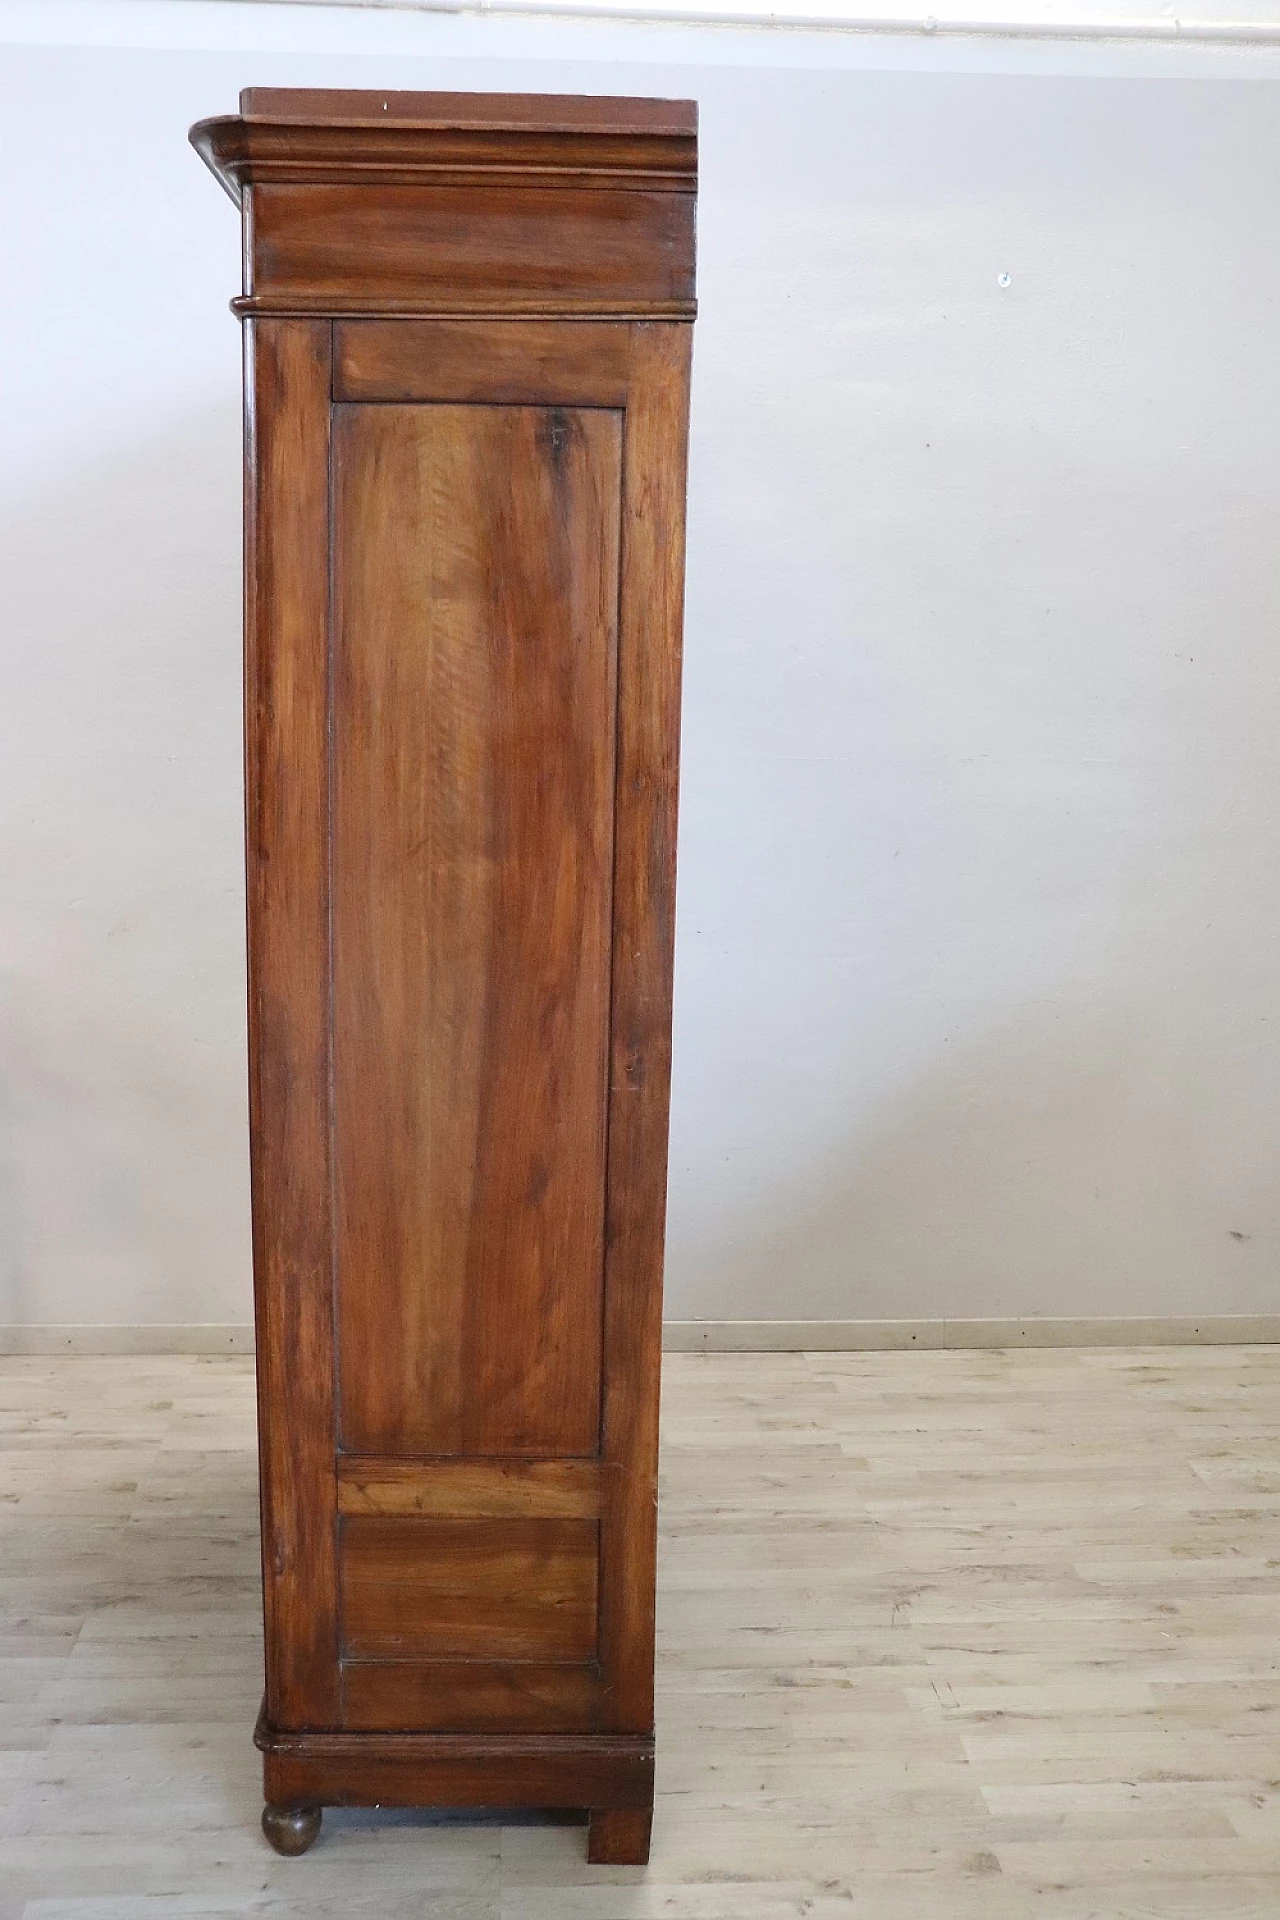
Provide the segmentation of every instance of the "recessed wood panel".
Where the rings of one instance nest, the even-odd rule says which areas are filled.
[[[599,1518],[601,1501],[600,1470],[596,1460],[480,1460],[450,1459],[420,1462],[343,1455],[338,1462],[338,1512],[350,1515],[416,1515],[445,1518]]]
[[[598,1452],[610,959],[621,422],[616,412],[509,406],[337,406],[333,436],[334,619],[332,681],[333,1125],[341,1431],[344,1448],[369,1454],[592,1455]]]
[[[339,1556],[343,1653],[352,1658],[483,1658],[501,1660],[587,1661],[596,1645],[598,1528],[595,1522],[576,1520],[428,1520],[393,1518],[347,1518],[341,1524]]]
[[[334,325],[334,399],[350,401],[474,402],[511,404],[621,406],[626,402],[631,356],[631,327],[625,322],[582,322],[572,325],[538,320],[462,321],[405,319],[401,321],[351,320]]]
[[[343,1725],[350,1729],[431,1731],[588,1732],[597,1724],[600,1680],[594,1665],[549,1664],[531,1661],[493,1662],[470,1659],[448,1662],[348,1661],[343,1664]]]

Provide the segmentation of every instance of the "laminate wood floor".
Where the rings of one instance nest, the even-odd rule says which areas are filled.
[[[279,1860],[259,1837],[260,1779],[249,1735],[261,1692],[252,1362],[198,1357],[0,1359],[0,1920],[165,1920],[187,1916],[428,1916],[435,1920],[1014,1920],[1280,1916],[1280,1348],[1228,1348],[839,1355],[672,1355],[666,1360],[659,1644],[659,1790],[650,1870],[586,1868],[581,1828],[537,1821],[327,1812],[321,1842],[300,1861]]]

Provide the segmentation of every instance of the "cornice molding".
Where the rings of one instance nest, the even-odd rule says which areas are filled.
[[[241,96],[241,114],[203,120],[191,129],[191,142],[237,205],[247,185],[274,184],[511,186],[589,188],[695,193],[697,181],[696,107],[692,102],[632,101],[583,96],[439,95],[434,113],[414,105],[423,96],[367,92],[334,93],[249,89]]]
[[[697,181],[697,109],[693,102],[584,96],[418,94],[249,89],[241,96],[241,114],[204,120],[191,129],[191,142],[243,213],[245,280],[233,310],[242,316],[533,317],[689,320],[694,315],[694,199]]]

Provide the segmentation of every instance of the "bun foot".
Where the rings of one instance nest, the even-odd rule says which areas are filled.
[[[322,1810],[319,1806],[283,1807],[266,1804],[263,1809],[262,1828],[267,1841],[278,1854],[288,1857],[296,1857],[306,1852],[315,1841],[320,1831],[322,1820]]]
[[[649,1862],[652,1808],[638,1809],[612,1809],[592,1810],[589,1815],[587,1859],[589,1864],[643,1866]]]

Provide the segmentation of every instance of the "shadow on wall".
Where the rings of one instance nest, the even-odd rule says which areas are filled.
[[[118,450],[6,511],[0,537],[9,639],[0,730],[0,1208],[0,1323],[240,1321],[250,1316],[244,1041],[240,760],[239,413],[234,396],[148,441]]]

